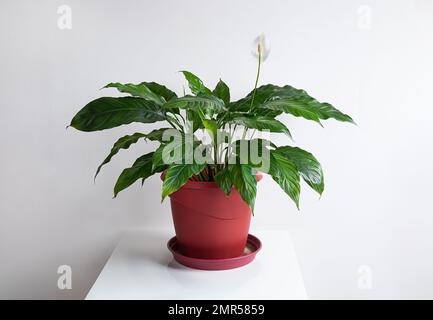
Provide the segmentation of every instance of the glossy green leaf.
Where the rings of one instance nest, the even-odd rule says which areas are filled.
[[[217,137],[218,131],[218,125],[216,121],[214,120],[210,120],[202,118],[201,120],[203,124],[203,125],[210,135],[213,141],[215,141]]]
[[[318,101],[309,95],[308,95],[306,91],[293,88],[294,87],[286,86],[277,91],[281,95],[277,96],[273,96],[255,107],[258,110],[266,109],[276,111],[281,111],[286,113],[290,113],[295,116],[300,116],[320,123],[320,119],[327,120],[325,119],[333,118],[339,121],[355,123],[351,117],[343,113],[328,103],[323,103]]]
[[[304,150],[297,147],[286,146],[275,149],[275,152],[287,157],[290,161],[294,163],[305,182],[313,189],[321,195],[324,190],[324,178],[322,169],[320,164],[314,156],[310,153]]]
[[[166,173],[162,188],[162,200],[167,196],[178,190],[180,188],[193,176],[201,172],[207,164],[193,164],[176,164],[170,165],[166,172]]]
[[[268,130],[271,132],[284,133],[292,138],[291,134],[288,128],[284,124],[277,120],[270,117],[264,116],[235,116],[230,120],[226,122],[228,123],[241,125],[248,128],[260,130]]]
[[[114,188],[114,197],[116,197],[119,192],[128,187],[141,178],[145,179],[154,174],[154,172],[152,169],[152,160],[153,152],[152,152],[138,158],[133,164],[132,167],[124,169],[120,175],[118,179]]]
[[[191,92],[196,95],[201,94],[205,94],[209,95],[213,93],[203,84],[202,80],[192,73],[188,71],[181,71],[188,82]]]
[[[356,124],[354,120],[348,115],[343,113],[328,103],[321,103],[316,100],[312,98],[313,100],[309,103],[316,107],[316,111],[320,119],[326,120],[327,119],[332,118],[339,121],[345,122],[349,122],[355,124]]]
[[[301,95],[305,93],[305,91],[294,88],[290,86],[279,87],[274,85],[269,84],[258,87],[255,94],[253,103],[252,108],[253,110],[266,102],[277,100],[285,98],[297,96]],[[251,103],[254,91],[253,89],[246,97],[239,100],[230,104],[230,110],[238,112],[245,112],[249,111],[251,107]],[[257,112],[261,110],[255,110]]]
[[[213,94],[217,97],[224,101],[225,105],[228,106],[230,102],[230,91],[228,86],[221,80],[219,80],[219,81],[214,90],[213,89]]]
[[[216,97],[212,96],[184,96],[186,97],[177,98],[170,101],[163,105],[165,109],[179,108],[182,109],[192,110],[196,112],[203,112],[203,114],[211,116],[215,113],[221,112],[225,110],[224,102],[220,99]]]
[[[354,123],[353,119],[349,116],[343,113],[328,103],[322,103],[313,98],[304,90],[295,88],[288,85],[281,87],[269,84],[257,88],[252,107],[252,113],[260,115],[266,115],[274,117],[282,112],[289,113],[295,116],[304,118],[320,123],[320,119],[327,120],[325,119],[333,118],[339,121],[351,122]],[[244,98],[230,104],[230,111],[245,112],[250,110],[253,91]]]
[[[82,131],[95,131],[113,128],[122,125],[134,122],[151,123],[166,120],[165,112],[162,107],[151,101],[142,98],[130,97],[122,97],[118,98],[104,97],[92,101],[80,110],[74,117],[71,122],[70,126]]]
[[[271,151],[270,158],[270,166],[269,173],[272,177],[289,196],[295,203],[299,210],[300,179],[300,177],[296,165],[286,157],[275,151]]]
[[[284,99],[276,100],[267,102],[257,108],[261,109],[265,109],[274,111],[288,113],[293,115],[297,117],[302,117],[308,120],[314,121],[322,125],[317,111],[313,108],[309,104],[304,102],[304,99],[296,98],[288,98]]]
[[[155,94],[163,98],[165,102],[169,101],[172,99],[177,97],[176,93],[167,88],[166,86],[159,84],[155,82],[142,82],[142,84],[146,86],[148,88]]]
[[[123,137],[122,137],[115,142],[109,154],[104,160],[98,167],[94,178],[96,179],[96,178],[102,167],[103,166],[109,162],[110,162],[111,158],[115,155],[121,150],[119,149],[127,149],[133,144],[137,142],[140,138],[144,138],[146,134],[140,133],[135,133],[132,135],[127,135]]]
[[[215,181],[219,187],[226,195],[227,196],[229,196],[234,184],[231,175],[231,170],[230,168],[232,165],[227,164],[224,168],[215,175],[214,178]]]
[[[162,166],[155,168],[152,169],[152,175],[156,173],[161,173],[167,169],[168,167],[168,165],[162,165]],[[142,186],[143,185],[145,181],[147,178],[148,177],[143,177],[141,181]]]
[[[256,177],[253,171],[252,167],[246,164],[235,164],[230,167],[231,176],[234,185],[236,189],[239,193],[244,201],[248,204],[254,213],[254,207],[257,189],[257,182]]]
[[[156,129],[147,134],[145,134],[145,138],[152,141],[157,141],[162,142],[164,133],[167,130],[173,130],[173,128],[159,128],[161,129]]]
[[[112,157],[118,153],[122,149],[127,149],[133,144],[137,142],[140,138],[144,138],[153,141],[162,141],[162,136],[164,132],[168,128],[163,128],[159,129],[156,129],[147,134],[139,133],[135,133],[132,135],[127,135],[117,140],[114,144],[108,156],[104,160],[98,167],[94,178],[96,179],[97,176],[104,165],[111,161]]]
[[[189,109],[191,110],[186,110],[187,118],[192,124],[192,131],[193,133],[197,131],[199,129],[204,127],[199,114],[197,111],[193,110]]]
[[[145,83],[135,84],[130,83],[122,84],[117,82],[115,83],[111,83],[107,84],[104,88],[115,88],[119,91],[123,93],[128,93],[136,97],[140,97],[154,102],[160,105],[166,102],[163,97],[153,92]]]
[[[152,167],[154,170],[159,167],[166,165],[167,165],[163,160],[163,150],[166,145],[165,144],[161,144],[155,151],[152,158]]]

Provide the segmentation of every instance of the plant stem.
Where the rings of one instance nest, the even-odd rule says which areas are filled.
[[[178,116],[182,119],[184,126],[186,123],[186,121],[184,117],[179,113],[180,114],[176,114],[176,116]]]
[[[260,76],[261,64],[261,47],[259,43],[258,45],[258,65],[256,78],[254,88],[250,106],[249,111],[249,113],[251,113],[253,106],[254,101],[257,88],[258,82]],[[248,129],[245,126],[242,137],[242,140],[245,139],[247,132]]]
[[[208,170],[208,181],[212,181],[214,180],[213,177],[212,166],[208,164],[207,168]]]
[[[216,137],[215,139],[214,146],[214,160],[215,174],[216,174],[218,170],[217,171],[218,161],[218,145],[216,141]]]
[[[245,139],[248,129],[245,127],[243,132],[242,139],[243,141]]]
[[[198,176],[200,180],[201,181],[205,181],[206,179],[204,177],[202,172],[201,171],[198,175]]]
[[[219,160],[222,162],[223,158],[224,146],[222,143],[219,147]],[[223,164],[221,163],[220,163],[221,166]]]
[[[255,97],[257,87],[260,74],[261,62],[261,48],[259,43],[258,46],[258,66],[256,79],[253,93],[250,107],[249,112],[251,112],[253,105],[253,104]]]
[[[170,119],[171,118],[167,118],[166,120],[173,128],[177,130],[178,129]]]

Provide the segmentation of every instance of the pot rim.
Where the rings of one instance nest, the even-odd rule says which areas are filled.
[[[192,181],[190,180],[184,184],[181,188],[190,189],[208,189],[219,188],[215,181]],[[262,180],[263,176],[264,175],[260,172],[256,172],[256,181],[258,182]],[[165,173],[165,171],[161,173],[160,177],[162,181],[164,181]]]

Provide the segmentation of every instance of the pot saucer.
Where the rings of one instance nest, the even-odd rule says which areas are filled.
[[[254,260],[255,256],[260,250],[262,245],[260,240],[253,235],[249,234],[245,248],[243,254],[237,257],[232,258],[216,259],[207,259],[188,257],[184,255],[180,252],[176,237],[171,238],[166,245],[173,255],[174,259],[181,264],[191,268],[205,270],[224,270],[236,268],[246,265]]]

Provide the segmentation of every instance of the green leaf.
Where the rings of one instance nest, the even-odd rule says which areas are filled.
[[[122,125],[134,122],[151,123],[158,121],[162,121],[166,118],[164,110],[160,106],[153,102],[142,98],[130,97],[122,97],[118,98],[108,97],[102,97],[90,102],[77,113],[72,120],[70,126],[82,131],[89,132],[113,128]]]
[[[231,177],[231,171],[230,167],[233,165],[227,164],[224,168],[215,175],[214,178],[215,181],[219,187],[226,195],[228,197],[233,187],[233,181]]]
[[[182,72],[187,81],[188,81],[189,87],[192,93],[196,95],[200,94],[200,93],[209,95],[213,93],[208,89],[208,88],[204,86],[202,80],[192,73],[188,71],[179,71]]]
[[[221,112],[225,110],[224,102],[220,99],[216,97],[212,96],[185,96],[183,97],[174,99],[164,104],[164,108],[167,109],[178,108],[183,109],[192,110],[198,113],[202,112],[206,115],[212,116],[215,113]]]
[[[162,136],[164,132],[168,128],[162,128],[160,129],[156,129],[147,134],[139,133],[135,133],[132,135],[127,135],[117,140],[114,144],[109,154],[105,159],[99,166],[94,177],[95,179],[104,165],[111,161],[111,158],[115,155],[122,149],[127,149],[133,144],[137,142],[140,138],[144,138],[153,141],[162,141]]]
[[[157,141],[161,142],[163,137],[164,132],[167,130],[174,130],[171,128],[159,128],[161,129],[156,129],[145,135],[145,138],[150,140],[153,141]]]
[[[185,184],[186,184],[191,177],[201,172],[207,164],[197,164],[176,164],[170,165],[166,173],[162,188],[162,201],[167,196],[178,190],[180,188]]]
[[[152,169],[152,174],[159,173],[160,173],[164,171],[168,168],[168,165],[165,165],[155,168]],[[141,183],[141,185],[144,185],[144,183],[147,178],[148,177],[143,177]]]
[[[326,103],[320,103],[313,99],[302,97],[296,98],[291,98],[274,101],[266,103],[258,108],[262,108],[276,111],[280,111],[291,114],[298,117],[303,117],[309,120],[313,120],[321,124],[320,119],[325,119],[333,118],[339,121],[346,122],[355,123],[351,117],[347,115],[342,113],[330,104]]]
[[[241,125],[248,128],[260,130],[268,130],[271,132],[286,133],[284,134],[288,135],[291,139],[292,137],[289,130],[284,124],[277,120],[270,117],[264,116],[243,116],[235,116],[230,120],[226,122]]]
[[[294,163],[279,153],[271,150],[270,161],[270,166],[269,173],[272,177],[289,196],[295,203],[299,210],[300,179],[298,170]]]
[[[192,131],[193,133],[199,129],[204,127],[201,120],[199,113],[193,110],[189,109],[190,110],[186,110],[187,117],[188,121],[191,121],[192,123]]]
[[[228,106],[230,102],[230,91],[228,86],[221,80],[219,80],[219,81],[214,90],[213,89],[213,94],[217,97],[224,101],[225,105]]]
[[[145,137],[145,134],[139,133],[135,133],[132,135],[127,135],[123,137],[122,137],[115,142],[109,154],[104,160],[98,167],[95,175],[94,178],[95,179],[103,166],[109,162],[110,162],[111,158],[121,150],[119,149],[127,149],[131,146],[130,145],[135,143],[141,138]]]
[[[166,145],[165,144],[161,144],[155,151],[152,158],[152,169],[155,170],[155,169],[164,165],[166,165],[164,161],[163,160],[163,155],[162,157],[163,150]]]
[[[253,109],[262,104],[269,101],[278,100],[284,98],[292,97],[301,95],[305,93],[305,91],[294,88],[290,86],[279,87],[274,85],[269,84],[258,87],[255,94],[253,103],[252,108]],[[251,102],[253,95],[254,91],[253,89],[246,97],[239,100],[230,104],[230,110],[240,112],[246,112],[250,110]],[[262,110],[255,110],[255,112],[259,112]]]
[[[328,103],[321,103],[315,100],[311,102],[310,103],[316,107],[316,111],[320,119],[324,119],[325,120],[331,118],[332,118],[339,121],[345,122],[349,122],[355,124],[356,124],[354,120],[348,115],[343,113]]]
[[[324,178],[322,169],[320,164],[314,156],[310,153],[302,149],[295,147],[287,146],[276,148],[275,152],[287,157],[290,161],[294,163],[297,168],[305,182],[313,189],[320,194],[322,194],[324,190]]]
[[[164,98],[165,101],[164,102],[170,101],[172,99],[177,97],[176,93],[172,91],[163,85],[159,84],[155,82],[142,82],[142,84],[143,84],[149,88],[152,92]]]
[[[231,175],[233,182],[234,186],[241,196],[244,201],[248,204],[254,213],[254,208],[256,193],[256,188],[257,182],[255,174],[253,174],[252,167],[246,164],[235,164],[230,167]]]
[[[118,89],[118,91],[131,94],[132,96],[141,97],[145,99],[149,100],[161,105],[173,98],[177,96],[175,93],[163,86],[154,82],[146,83],[148,82],[143,82],[139,84],[131,84],[133,83],[122,84],[117,82],[108,84],[103,88],[114,88]]]
[[[136,181],[141,178],[144,180],[155,173],[152,169],[152,160],[153,152],[152,152],[138,158],[133,164],[132,167],[124,169],[120,175],[115,185],[114,190],[114,197],[116,197],[119,192],[133,184]]]
[[[126,93],[136,97],[141,97],[159,104],[163,103],[161,98],[153,93],[146,85],[139,83],[141,84],[136,84],[128,83],[124,84],[116,82],[114,83],[110,83],[103,87],[104,88],[116,88],[119,92]]]
[[[289,113],[297,117],[302,117],[308,120],[314,121],[322,125],[317,111],[313,108],[307,103],[305,103],[304,99],[298,98],[287,98],[283,99],[271,101],[259,106],[258,109],[266,109],[279,112]]]
[[[341,121],[351,122],[354,123],[353,119],[349,116],[341,112],[328,103],[322,103],[313,98],[304,90],[295,88],[288,85],[281,87],[269,84],[257,88],[252,108],[252,113],[259,115],[266,115],[271,117],[275,117],[283,112],[291,114],[298,117],[301,117],[318,122],[320,125],[320,119],[325,120],[331,118]],[[250,109],[253,91],[244,98],[230,104],[229,111],[236,112],[246,112]]]
[[[201,120],[205,128],[209,133],[211,135],[212,141],[216,142],[218,130],[218,125],[216,121],[214,120],[210,120],[202,118]]]

